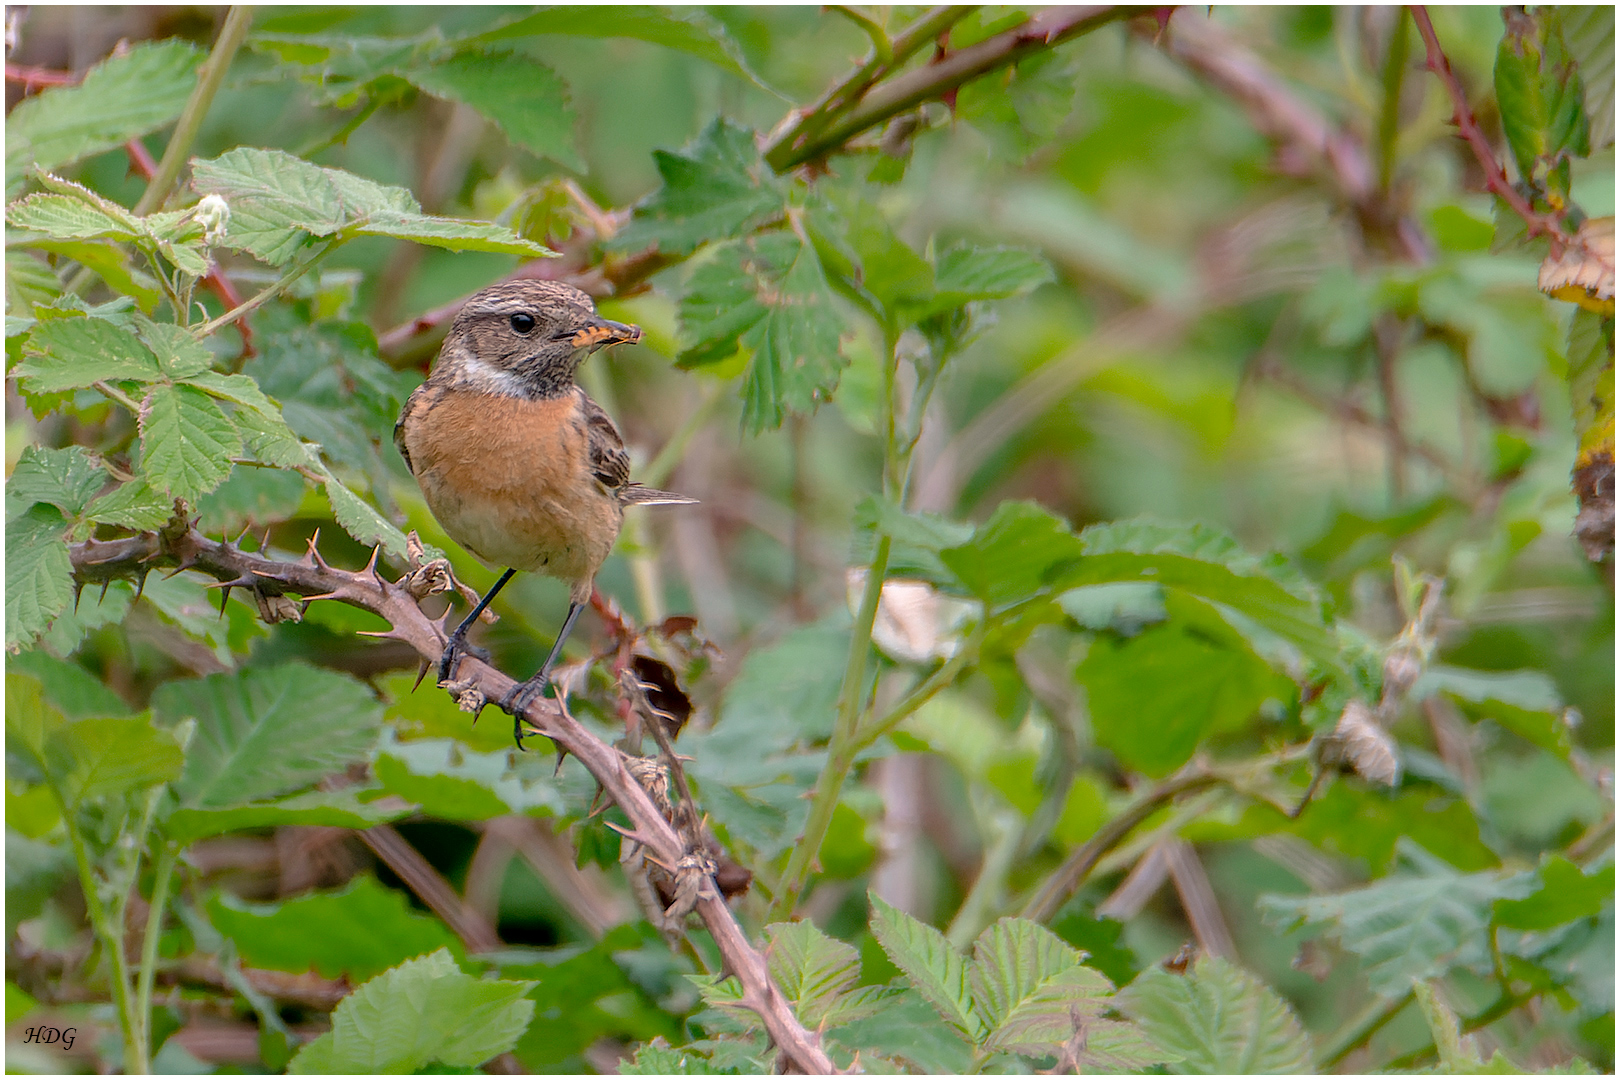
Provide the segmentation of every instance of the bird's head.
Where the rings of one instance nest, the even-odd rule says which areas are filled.
[[[458,314],[440,352],[439,367],[450,369],[455,378],[490,392],[526,397],[555,397],[570,391],[577,367],[591,351],[607,345],[638,342],[642,333],[639,328],[598,317],[590,296],[572,286],[552,281],[522,280],[494,285],[471,296]]]

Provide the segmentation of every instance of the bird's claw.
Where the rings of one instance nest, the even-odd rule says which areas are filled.
[[[498,706],[514,717],[514,739],[520,751],[526,749],[523,745],[524,732],[522,727],[523,715],[529,705],[542,696],[549,682],[549,677],[545,674],[538,674],[527,681],[517,684],[498,702]]]
[[[456,634],[449,639],[441,656],[438,669],[438,682],[442,684],[451,679],[457,663],[462,656],[470,656],[487,662],[491,656],[486,650],[468,643],[464,635]]]

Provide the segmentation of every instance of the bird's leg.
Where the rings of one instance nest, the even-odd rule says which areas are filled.
[[[478,655],[483,652],[468,645],[466,635],[471,626],[515,573],[514,569],[508,568],[452,633],[440,658],[438,676],[441,683],[449,680],[460,655]],[[483,653],[481,658],[487,658],[488,653]]]
[[[581,602],[571,602],[567,616],[550,653],[539,671],[528,680],[513,687],[498,704],[514,717],[514,737],[519,749],[524,749],[523,744],[522,716],[527,706],[543,693],[549,682],[550,673],[559,659],[564,645],[585,605]]]

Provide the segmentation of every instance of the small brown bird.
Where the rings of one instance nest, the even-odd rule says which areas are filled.
[[[573,380],[580,363],[598,347],[640,341],[641,329],[600,318],[586,293],[557,282],[526,280],[499,284],[472,295],[457,315],[428,379],[409,396],[395,430],[395,444],[417,480],[433,515],[450,536],[487,565],[507,569],[452,634],[439,663],[439,680],[446,681],[469,648],[465,637],[471,625],[518,569],[548,574],[571,584],[569,612],[548,658],[536,674],[497,703],[515,717],[515,737],[522,750],[521,712],[546,686],[569,633],[592,592],[594,576],[613,547],[628,505],[694,503],[694,499],[632,483],[622,438],[610,418]]]

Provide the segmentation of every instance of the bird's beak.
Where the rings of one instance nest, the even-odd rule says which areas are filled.
[[[575,332],[571,342],[576,348],[597,347],[622,343],[638,343],[642,336],[642,330],[637,326],[625,324],[603,319],[599,319]]]

